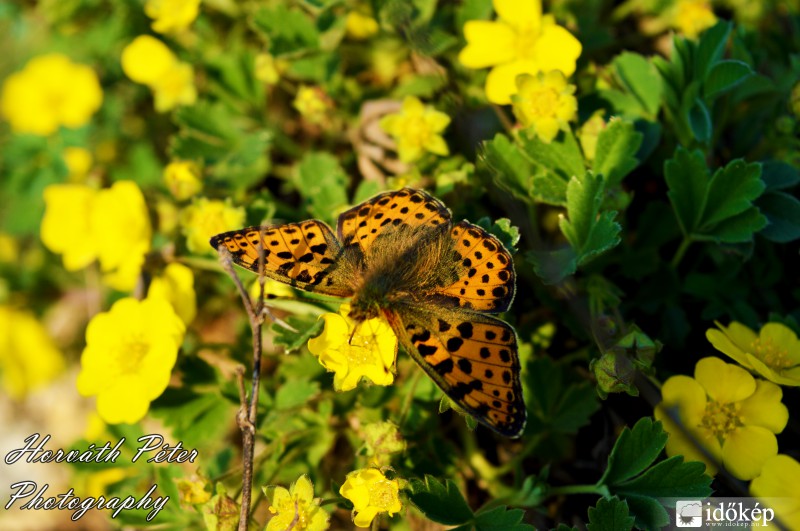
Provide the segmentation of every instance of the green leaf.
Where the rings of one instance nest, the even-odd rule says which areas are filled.
[[[768,221],[768,225],[761,230],[760,234],[771,241],[779,243],[787,243],[800,238],[800,202],[796,197],[778,191],[765,194],[755,203]]]
[[[213,392],[199,394],[183,389],[168,388],[153,404],[152,413],[166,425],[172,428],[172,433],[188,447],[206,448],[210,442],[218,440],[227,429],[228,421],[234,408],[232,404],[217,393]]]
[[[583,157],[577,142],[571,131],[561,131],[555,139],[549,143],[543,142],[538,136],[530,137],[524,133],[519,136],[524,149],[531,161],[547,170],[555,173],[566,182],[573,177],[583,177],[586,172],[583,163]]]
[[[721,58],[725,48],[732,26],[730,22],[721,20],[713,27],[704,32],[699,41],[694,57],[694,79],[704,79],[712,68]]]
[[[497,237],[510,253],[514,254],[516,251],[516,246],[520,239],[520,233],[518,227],[511,225],[511,221],[507,218],[500,218],[493,222],[489,217],[483,217],[475,223],[491,234]]]
[[[737,86],[754,73],[750,66],[743,62],[735,60],[725,60],[717,63],[712,67],[703,85],[704,94],[706,101],[710,101]]]
[[[300,10],[290,8],[283,4],[279,4],[272,8],[264,7],[257,10],[252,18],[252,25],[255,31],[261,35],[269,44],[270,53],[277,56],[288,53],[296,54],[298,52],[309,49],[316,49],[319,45],[319,34],[312,20]]]
[[[566,206],[566,201],[567,181],[555,173],[539,168],[537,173],[533,175],[531,182],[531,188],[530,193],[534,200],[538,202],[559,206]]]
[[[679,146],[673,158],[665,162],[664,167],[665,179],[669,188],[668,196],[673,207],[681,229],[685,235],[692,234],[699,223],[706,203],[709,174],[702,152],[698,150],[690,152]]]
[[[710,139],[712,131],[712,126],[710,114],[708,109],[704,102],[699,98],[695,100],[688,113],[687,119],[693,135],[696,140],[702,143],[706,142]]]
[[[615,246],[620,242],[619,233],[621,229],[620,225],[613,220],[617,212],[611,211],[600,214],[599,210],[603,199],[604,185],[602,176],[589,173],[582,178],[574,177],[570,180],[567,189],[567,208],[568,218],[561,218],[559,225],[562,231],[577,255],[577,265],[583,265],[598,255]]]
[[[629,479],[641,473],[654,462],[665,445],[668,437],[660,422],[654,422],[650,417],[644,417],[639,420],[632,429],[625,427],[617,439],[608,458],[608,466],[598,484],[612,485]]]
[[[530,361],[525,372],[526,388],[532,391],[526,396],[527,408],[529,412],[528,429],[529,433],[537,433],[545,431],[551,431],[566,434],[574,434],[583,426],[587,424],[591,416],[600,406],[592,385],[587,382],[573,383],[565,381],[568,376],[568,367],[554,362],[547,357]]]
[[[279,387],[276,393],[274,407],[278,410],[285,410],[295,408],[306,404],[319,393],[319,383],[305,380],[294,380]]]
[[[641,55],[625,51],[612,61],[618,77],[629,93],[633,94],[642,108],[649,117],[654,118],[658,113],[662,95],[662,83],[660,75],[654,65]]]
[[[481,162],[494,175],[494,180],[499,186],[521,199],[526,200],[530,199],[531,176],[532,172],[531,165],[518,146],[512,143],[508,137],[502,134],[498,133],[493,139],[482,144]]]
[[[474,524],[475,531],[524,531],[536,529],[531,525],[522,523],[525,513],[523,509],[509,509],[505,506],[499,506],[486,510],[481,510],[475,515]]]
[[[759,163],[745,163],[742,159],[737,159],[715,172],[710,181],[708,191],[708,196],[703,213],[700,229],[720,222],[743,212],[752,206],[752,201],[761,195],[765,187],[760,178],[761,174],[761,167]]]
[[[577,256],[575,252],[571,247],[567,246],[560,249],[549,251],[530,251],[525,253],[525,257],[528,262],[532,264],[534,271],[545,284],[551,285],[556,284],[568,276],[574,274],[577,268]]]
[[[625,498],[627,504],[630,511],[635,516],[635,526],[640,529],[657,530],[662,529],[670,524],[670,517],[663,505],[654,499],[646,496],[640,496],[632,495]]]
[[[610,530],[619,531],[628,531],[632,529],[634,524],[634,517],[629,516],[629,511],[627,503],[623,500],[614,497],[609,499],[603,498],[599,499],[595,507],[589,508],[588,513],[589,523],[587,526],[587,531],[606,531]]]
[[[290,316],[285,319],[288,324],[297,330],[296,332],[287,329],[275,322],[271,328],[275,334],[274,341],[275,344],[284,346],[286,353],[294,352],[306,344],[309,339],[317,335],[324,325],[324,321],[317,319],[312,320],[307,317]]]
[[[632,123],[619,119],[612,119],[598,137],[595,159],[593,165],[593,173],[602,175],[609,186],[614,186],[620,183],[625,176],[637,166],[639,162],[635,157],[642,142],[643,135],[636,131]]]
[[[765,192],[790,188],[800,183],[800,172],[791,165],[782,161],[770,160],[762,162],[762,179],[766,186]]]
[[[459,525],[472,521],[474,514],[452,480],[446,479],[444,484],[432,476],[426,474],[424,481],[417,479],[412,479],[409,484],[408,491],[410,501],[429,519],[435,522],[447,525]]]
[[[745,211],[721,222],[708,231],[695,235],[695,239],[702,240],[713,241],[719,243],[744,243],[752,241],[753,234],[761,230],[767,226],[768,222],[766,217],[754,206]]]
[[[348,178],[335,156],[322,152],[308,152],[303,158],[297,167],[296,176],[297,187],[308,203],[308,209],[314,217],[328,221],[333,221],[337,210],[348,204],[346,189],[348,182]]]
[[[622,496],[631,495],[647,496],[654,498],[704,498],[710,495],[712,491],[710,487],[712,478],[705,474],[705,464],[698,461],[684,462],[683,456],[673,456],[657,464],[636,478],[609,487],[611,491]]]

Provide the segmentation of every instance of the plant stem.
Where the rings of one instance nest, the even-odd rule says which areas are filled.
[[[683,258],[688,248],[691,244],[693,240],[689,236],[685,236],[672,259],[671,264],[672,269],[676,269]]]

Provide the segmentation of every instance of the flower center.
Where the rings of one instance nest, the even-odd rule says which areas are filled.
[[[289,498],[281,502],[277,508],[270,506],[270,511],[274,514],[292,514],[293,518],[286,530],[306,530],[309,524],[308,515],[308,510],[306,501],[295,498]]]
[[[422,116],[411,116],[406,119],[404,130],[402,137],[409,142],[421,146],[425,144],[430,134],[430,129]]]
[[[370,365],[374,363],[373,348],[373,337],[362,333],[360,329],[362,322],[356,325],[355,332],[350,340],[349,347],[344,349],[349,365],[354,366],[359,366]]]
[[[788,368],[792,363],[788,356],[788,350],[774,343],[770,337],[764,339],[755,339],[751,345],[751,348],[754,354],[762,361],[772,369],[780,370]]]
[[[705,412],[701,421],[701,426],[711,432],[715,437],[724,439],[739,427],[744,426],[739,415],[739,405],[734,403],[720,403],[713,400],[709,400],[706,405]]]
[[[379,508],[385,511],[394,505],[397,497],[393,488],[393,482],[387,479],[383,479],[372,483],[369,487],[369,506]]]
[[[149,350],[150,346],[145,340],[143,334],[139,333],[131,336],[126,339],[121,350],[118,361],[122,373],[129,373],[136,372],[142,360]]]
[[[528,98],[527,111],[530,116],[541,117],[546,117],[553,116],[555,113],[559,98],[555,90],[549,89],[544,89],[533,94]]]

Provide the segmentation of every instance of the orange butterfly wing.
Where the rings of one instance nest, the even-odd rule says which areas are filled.
[[[259,249],[263,247],[264,257],[264,275],[303,290],[341,297],[350,297],[354,293],[349,281],[347,262],[341,259],[341,246],[334,236],[330,227],[317,219],[303,222],[274,226],[251,227],[215,235],[210,242],[215,249],[222,245],[231,253],[234,263],[257,273],[259,272]]]
[[[461,307],[477,311],[496,313],[508,310],[515,294],[515,273],[511,256],[499,240],[481,228],[466,221],[462,221],[454,225],[450,234],[454,241],[455,247],[453,259],[456,263],[458,280],[451,285],[434,290],[434,293],[456,302]]]
[[[526,421],[526,413],[519,376],[520,370],[515,332],[507,323],[493,317],[455,308],[437,308],[433,311],[414,306],[409,306],[389,316],[389,321],[404,348],[448,396],[477,420],[498,433],[510,437],[517,437],[522,434]]]
[[[435,227],[450,223],[450,211],[442,203],[425,192],[408,188],[400,190],[381,193],[341,214],[338,220],[337,231],[340,240],[345,247],[357,245],[363,255],[367,254],[372,244],[381,234],[402,226],[411,228],[422,227]]]

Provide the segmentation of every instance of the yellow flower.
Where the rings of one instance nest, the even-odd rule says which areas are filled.
[[[781,403],[782,393],[780,387],[770,382],[754,379],[747,371],[733,364],[727,364],[718,358],[708,357],[696,363],[694,379],[684,376],[673,376],[664,383],[662,390],[663,402],[655,408],[655,417],[663,422],[664,428],[670,435],[666,448],[668,456],[682,455],[688,460],[706,462],[708,474],[713,475],[717,472],[716,463],[720,462],[736,478],[748,480],[758,476],[766,460],[777,454],[777,441],[775,435],[783,430],[788,420],[788,409]],[[669,415],[668,411],[674,411],[680,424],[713,458],[713,463],[679,427]]]
[[[284,66],[280,60],[276,60],[271,54],[265,53],[260,53],[256,55],[255,60],[254,75],[256,79],[267,85],[276,85],[280,78],[281,67]]]
[[[495,22],[482,20],[468,21],[464,27],[464,34],[468,45],[460,52],[459,61],[466,67],[475,69],[493,67],[487,77],[485,90],[489,101],[498,104],[509,104],[516,89],[515,81],[517,76],[524,73],[533,75],[541,71],[559,70],[567,77],[574,73],[582,48],[580,42],[565,29],[557,25],[552,15],[542,16],[541,0],[493,0],[494,7],[500,18]]]
[[[208,243],[211,237],[219,233],[240,228],[244,225],[245,217],[245,210],[241,207],[233,207],[229,201],[212,200],[202,197],[196,200],[182,211],[180,222],[187,240],[187,248],[194,253],[213,253],[214,251]]]
[[[357,470],[348,474],[345,482],[338,492],[353,503],[353,521],[357,527],[368,527],[372,521],[379,513],[386,512],[391,516],[402,509],[402,504],[399,498],[399,491],[400,485],[398,479],[390,480],[378,469],[371,468]]]
[[[789,530],[800,530],[800,483],[798,479],[800,475],[800,463],[788,455],[780,454],[771,458],[765,463],[760,476],[754,479],[750,485],[750,495],[763,499],[762,506],[772,508],[775,512],[775,517]]]
[[[148,297],[161,298],[169,302],[187,327],[193,320],[196,314],[196,296],[194,286],[194,276],[192,270],[183,264],[174,262],[167,265],[162,275],[156,277],[152,280],[148,292]]]
[[[449,154],[449,149],[441,134],[450,123],[450,117],[430,106],[425,106],[418,98],[408,95],[404,100],[400,111],[383,117],[380,122],[380,127],[397,141],[397,150],[401,161],[409,163],[417,160],[427,151],[439,155],[445,156]]]
[[[91,239],[94,241],[102,271],[106,273],[105,282],[112,287],[121,291],[130,291],[135,287],[146,253],[150,251],[151,226],[145,201],[141,191],[133,181],[118,181],[109,188],[98,191],[91,209],[90,216]]]
[[[338,391],[347,391],[355,388],[361,377],[365,377],[378,385],[391,385],[394,377],[392,371],[397,350],[397,338],[387,322],[382,318],[373,318],[357,324],[347,317],[350,309],[349,304],[341,304],[338,314],[326,313],[319,317],[325,322],[323,332],[318,336],[308,341],[308,348],[311,353],[318,357],[321,364],[327,369],[334,372],[334,389]]]
[[[191,479],[183,478],[176,479],[176,483],[180,496],[180,502],[193,505],[200,505],[208,502],[211,498],[211,493],[205,489],[207,482],[201,478],[195,477]]]
[[[724,353],[746,368],[777,384],[792,386],[800,386],[800,341],[793,331],[781,323],[768,323],[762,327],[758,335],[752,330],[738,322],[732,322],[727,328],[716,322],[720,330],[712,329],[707,330],[706,337],[716,349]]]
[[[97,395],[97,410],[101,418],[108,424],[134,423],[143,418],[148,411],[150,402],[162,394],[168,384],[185,329],[184,324],[169,304],[161,298],[148,298],[142,301],[129,297],[117,301],[109,311],[95,315],[86,329],[86,346],[81,357],[81,369],[77,381],[78,391],[85,396]]]
[[[188,199],[200,192],[202,190],[203,184],[200,178],[200,169],[197,164],[191,161],[171,161],[165,168],[163,174],[163,178],[167,187],[175,198],[180,201]]]
[[[130,79],[141,84],[150,85],[156,82],[178,63],[176,56],[163,42],[149,35],[140,35],[123,49],[121,60],[123,70]]]
[[[513,110],[522,127],[529,128],[545,143],[549,143],[553,140],[560,130],[569,130],[568,122],[577,119],[577,101],[574,95],[575,86],[568,84],[566,78],[563,73],[557,70],[553,70],[546,73],[540,72],[535,76],[524,74],[518,76],[516,82],[519,91],[512,96]]]
[[[364,447],[367,455],[374,458],[375,462],[379,462],[384,459],[388,462],[388,456],[393,453],[402,452],[406,449],[406,442],[403,437],[396,424],[386,421],[367,424],[364,428]]]
[[[353,10],[348,13],[345,20],[345,25],[347,36],[354,40],[365,40],[376,34],[379,30],[379,26],[376,20],[368,14],[365,14],[357,10]]]
[[[678,0],[676,5],[673,26],[690,39],[696,39],[700,33],[712,26],[717,22],[717,17],[715,16],[710,2],[706,0]]]
[[[133,40],[123,51],[121,59],[123,71],[133,81],[147,85],[153,93],[155,98],[155,107],[157,111],[164,112],[180,105],[192,105],[196,100],[197,95],[194,83],[194,74],[192,66],[186,63],[179,61],[172,51],[158,39],[147,35],[142,35]]]
[[[321,87],[303,85],[299,88],[296,96],[293,102],[293,106],[300,114],[304,118],[311,123],[320,124],[325,120],[328,110],[332,108],[332,102],[325,92]]]
[[[89,215],[98,191],[82,184],[57,184],[46,187],[43,193],[45,210],[41,225],[41,239],[45,246],[54,253],[62,254],[64,267],[71,272],[87,266],[97,258],[97,250],[96,243],[91,234],[90,219]]]
[[[9,122],[14,132],[27,133],[45,136],[56,132],[60,126],[75,128],[85,125],[100,107],[103,95],[97,76],[90,67],[72,62],[67,56],[55,53],[35,57],[28,62],[22,71],[10,75],[3,84],[0,100],[0,111]]]
[[[19,258],[19,246],[17,240],[12,236],[6,233],[0,232],[0,263],[11,263],[16,262]]]
[[[197,18],[199,11],[200,0],[147,0],[144,9],[147,16],[153,19],[152,28],[155,31],[162,34],[167,33],[178,32],[187,29],[192,22]]]
[[[320,500],[314,498],[313,484],[306,475],[302,475],[288,490],[279,486],[263,488],[270,502],[268,510],[273,515],[266,527],[266,531],[285,531],[289,529],[299,531],[322,531],[328,528],[329,514],[319,506]]]
[[[91,168],[93,161],[92,154],[84,148],[78,147],[68,147],[63,150],[62,155],[64,161],[68,169],[69,175],[69,180],[73,182],[82,182]]]
[[[33,315],[26,311],[19,311],[6,306],[0,306],[0,374],[2,374],[2,386],[10,397],[17,399],[24,398],[30,391],[50,382],[64,370],[64,359],[45,329]]]
[[[130,468],[116,467],[114,468],[108,468],[95,471],[88,470],[90,472],[83,480],[83,485],[78,490],[82,496],[84,496],[96,498],[102,496],[104,497],[108,495],[108,488],[112,485],[132,476],[134,471]]]
[[[167,71],[164,76],[150,86],[153,92],[155,99],[155,109],[159,112],[165,112],[182,105],[191,105],[195,103],[197,96],[196,88],[194,84],[194,71],[192,66],[186,63],[180,62],[172,68]]]

